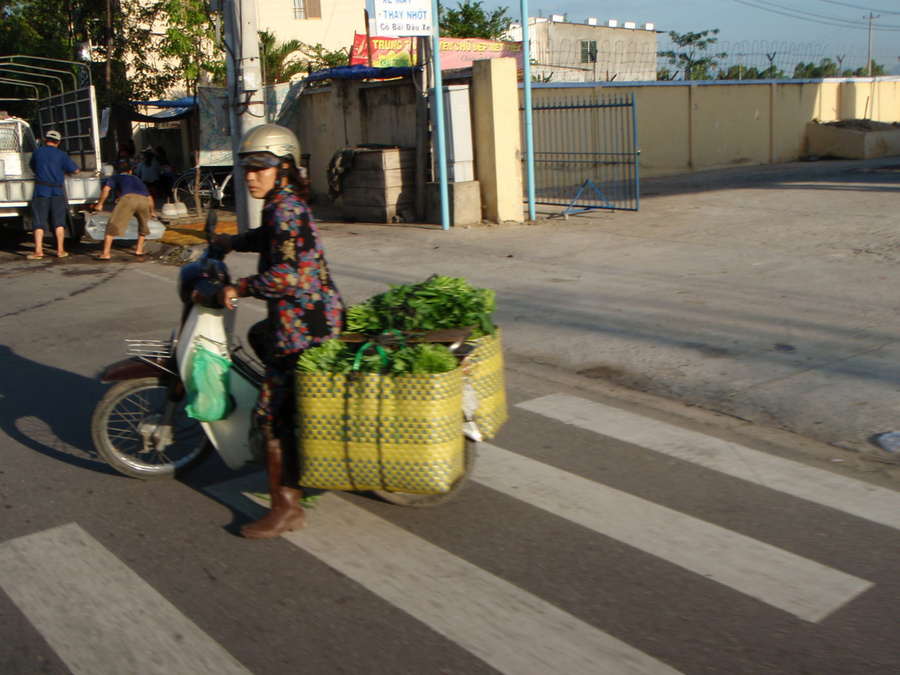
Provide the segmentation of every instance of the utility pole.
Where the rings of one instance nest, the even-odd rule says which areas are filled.
[[[871,78],[873,73],[872,62],[872,24],[873,20],[880,17],[880,15],[874,15],[871,11],[868,16],[863,18],[868,18],[868,55],[867,59],[868,75]]]
[[[119,157],[118,136],[116,126],[112,121],[113,115],[112,72],[111,64],[112,60],[112,0],[106,0],[106,29],[107,27],[106,44],[105,82],[106,90],[106,98],[109,120],[109,128],[112,133],[112,149],[109,154],[113,164]]]
[[[257,28],[256,5],[254,0],[223,0],[222,6],[225,24],[226,66],[229,113],[234,160],[233,179],[238,230],[242,232],[259,226],[261,222],[261,201],[251,197],[245,183],[243,170],[236,162],[241,139],[248,130],[266,122]]]

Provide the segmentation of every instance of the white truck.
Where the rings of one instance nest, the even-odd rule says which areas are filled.
[[[84,64],[55,61],[34,57],[14,57],[0,57],[0,83],[14,87],[17,92],[30,88],[34,95],[2,99],[29,101],[36,103],[36,125],[39,138],[50,129],[55,129],[63,135],[60,148],[67,152],[79,168],[78,174],[66,177],[65,185],[70,217],[67,235],[78,241],[84,235],[86,209],[99,199],[102,178],[112,173],[112,166],[102,165],[100,159],[98,118],[95,94]],[[28,164],[37,145],[34,131],[25,120],[0,111],[0,228],[28,231],[32,230],[31,201],[34,190],[34,174]]]

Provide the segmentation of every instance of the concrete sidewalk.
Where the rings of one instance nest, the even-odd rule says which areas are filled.
[[[900,280],[900,159],[820,162],[740,169],[643,182],[640,213],[596,211],[563,219],[544,211],[535,223],[460,228],[445,232],[435,226],[354,224],[333,220],[334,209],[317,208],[327,259],[344,295],[352,303],[385,289],[387,284],[421,280],[433,273],[467,277],[473,284],[496,289],[505,345],[511,364],[533,362],[659,395],[807,436],[842,448],[882,454],[886,460],[900,457],[881,452],[868,440],[875,434],[900,429],[900,320],[897,315]],[[237,274],[253,273],[255,258],[247,255],[229,257]]]

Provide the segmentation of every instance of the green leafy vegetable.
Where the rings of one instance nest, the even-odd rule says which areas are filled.
[[[495,333],[495,327],[490,317],[497,307],[493,290],[473,288],[465,279],[436,275],[418,284],[392,285],[387,292],[374,296],[363,303],[350,307],[347,312],[347,331],[352,333],[375,334],[392,330],[407,332],[420,332],[432,330],[473,326],[472,338],[476,338]]]
[[[394,347],[382,347],[383,356],[374,348],[369,346],[357,362],[358,350],[366,345],[347,345],[337,340],[329,340],[318,347],[312,348],[303,353],[296,364],[299,371],[310,372],[347,373],[352,371],[399,374],[433,374],[451,371],[458,366],[458,360],[446,346],[433,343],[423,343],[406,346],[401,344]]]
[[[490,317],[497,307],[493,290],[472,287],[465,279],[436,275],[420,283],[390,286],[389,290],[348,308],[346,331],[375,337],[388,333],[391,340],[379,339],[380,351],[370,344],[347,344],[335,339],[302,353],[296,368],[308,372],[347,373],[353,371],[398,374],[433,374],[451,371],[458,366],[458,360],[446,346],[434,343],[406,344],[406,336],[433,330],[472,327],[471,337],[475,338],[494,333],[496,329]]]
[[[347,372],[352,369],[354,355],[346,344],[336,339],[331,339],[317,347],[309,349],[302,353],[297,362],[297,369],[306,372],[329,372],[338,373]]]

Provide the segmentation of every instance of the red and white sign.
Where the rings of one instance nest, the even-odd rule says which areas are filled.
[[[506,57],[516,58],[518,70],[521,76],[523,68],[521,43],[462,38],[439,38],[441,62],[441,70],[448,70],[470,67],[475,60]],[[370,38],[372,47],[372,67],[399,67],[415,65],[415,38],[402,37],[374,36]],[[367,37],[363,34],[356,34],[350,57],[350,65],[368,65]]]

